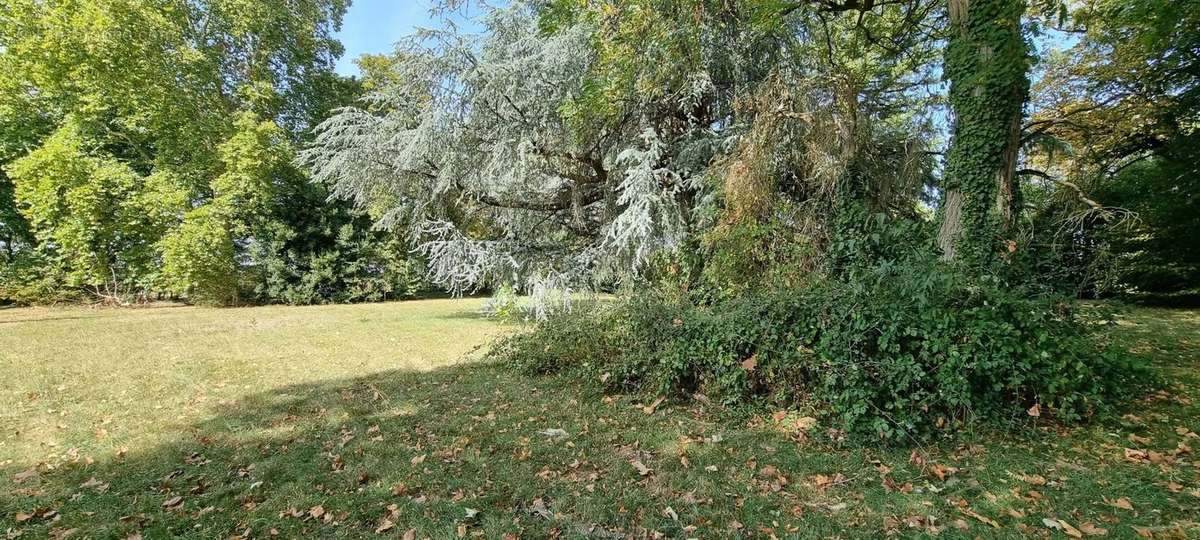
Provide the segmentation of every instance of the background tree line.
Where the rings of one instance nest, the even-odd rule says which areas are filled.
[[[170,296],[205,303],[354,301],[412,295],[426,275],[451,292],[506,287],[531,295],[541,314],[566,300],[568,291],[641,288],[669,282],[710,300],[852,273],[856,262],[880,261],[927,243],[977,276],[1028,282],[1071,295],[1194,291],[1197,282],[1196,101],[1197,8],[1194,1],[848,0],[532,1],[479,10],[483,33],[431,29],[403,39],[393,54],[363,58],[361,80],[336,77],[331,67],[342,48],[331,35],[348,6],[341,0],[265,3],[233,0],[53,1],[13,0],[0,15],[0,297],[20,303],[96,296],[117,301]],[[441,11],[463,9],[466,2],[444,2]]]
[[[237,0],[55,1],[12,0],[0,8],[0,252],[0,301],[31,302],[101,299],[119,303],[167,297],[202,303],[285,302],[304,303],[396,298],[414,295],[422,286],[423,270],[391,234],[373,230],[369,218],[346,203],[329,199],[328,191],[291,163],[296,150],[310,138],[309,130],[333,109],[350,103],[363,93],[363,81],[340,77],[332,69],[342,47],[332,36],[348,6],[345,0],[316,0],[284,3]]]

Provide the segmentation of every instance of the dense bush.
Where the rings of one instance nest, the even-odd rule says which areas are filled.
[[[625,390],[684,395],[698,391],[727,405],[763,403],[818,405],[846,429],[873,437],[895,439],[973,420],[1023,417],[1031,406],[1066,421],[1080,420],[1104,408],[1106,400],[1145,381],[1143,370],[1100,337],[1101,318],[1058,298],[1031,298],[994,283],[964,283],[964,278],[934,261],[916,259],[904,263],[879,265],[848,280],[822,280],[800,289],[746,295],[705,305],[643,297],[553,319],[497,347],[496,353],[526,372],[582,371],[587,376]]]

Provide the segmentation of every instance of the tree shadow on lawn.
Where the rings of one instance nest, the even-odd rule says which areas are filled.
[[[1149,426],[1125,421],[1069,431],[1048,427],[1020,433],[963,433],[934,446],[879,448],[830,442],[820,426],[803,435],[794,416],[735,422],[703,409],[702,403],[664,404],[650,414],[632,397],[605,397],[592,387],[561,377],[529,378],[477,363],[422,373],[392,371],[354,378],[293,385],[249,395],[190,427],[170,444],[89,462],[83,457],[16,481],[31,464],[16,464],[0,482],[0,528],[37,538],[77,529],[78,537],[121,538],[137,533],[146,538],[282,537],[357,538],[417,531],[417,538],[498,537],[686,537],[874,537],[889,531],[905,535],[938,533],[944,537],[1022,537],[1047,534],[1045,518],[1112,529],[1118,538],[1133,534],[1132,525],[1172,530],[1199,515],[1194,468],[1136,463],[1124,459],[1125,432],[1135,432],[1165,449],[1187,438],[1172,431],[1185,417],[1195,421],[1196,407],[1177,403],[1152,405],[1149,414],[1163,417]],[[1123,497],[1133,502],[1133,512],[1107,503]]]

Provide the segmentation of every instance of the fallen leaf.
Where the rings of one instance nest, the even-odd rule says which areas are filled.
[[[741,366],[744,370],[749,371],[755,371],[757,364],[757,359],[756,355],[755,355],[741,362]]]
[[[960,511],[967,516],[972,517],[995,528],[1000,528],[1000,524],[996,521],[992,519],[982,515],[976,512],[969,508],[960,508]]]
[[[815,427],[818,423],[816,418],[806,416],[798,419],[795,424],[798,429],[806,431]]]
[[[629,463],[637,470],[637,471],[640,476],[646,476],[652,473],[653,469],[649,468],[639,460],[634,460]]]
[[[1148,461],[1149,459],[1149,453],[1145,450],[1125,448],[1124,453],[1125,458],[1129,461],[1138,463]]]
[[[427,456],[426,453],[418,456],[411,458],[410,463],[414,465],[422,464],[425,460]]]
[[[642,409],[645,414],[649,415],[654,413],[658,406],[662,404],[666,398],[664,397],[658,397],[655,401],[650,404],[643,407]]]
[[[1079,530],[1084,534],[1088,536],[1105,536],[1109,533],[1107,529],[1101,528],[1090,522],[1085,522],[1080,525]]]
[[[415,528],[410,528],[402,535],[402,540],[415,540],[417,532]]]
[[[1083,533],[1062,519],[1058,519],[1057,522],[1062,528],[1065,534],[1074,538],[1083,538]]]
[[[1035,403],[1034,405],[1027,410],[1028,415],[1032,417],[1040,417],[1041,411],[1040,404]]]
[[[930,468],[931,472],[940,480],[944,481],[948,477],[954,474],[959,469],[939,464],[933,464]]]
[[[320,505],[311,507],[308,513],[311,517],[315,519],[319,519],[323,517],[326,513],[325,509]]]
[[[58,540],[59,539],[66,538],[73,535],[80,530],[77,528],[68,528],[54,527],[49,532],[49,536],[54,539]]]
[[[1107,504],[1114,507],[1132,511],[1134,508],[1132,502],[1128,498],[1124,497],[1118,498],[1114,500],[1110,500],[1105,497],[1104,500]]]
[[[1026,475],[1021,477],[1022,480],[1032,485],[1041,486],[1045,486],[1047,483],[1047,479],[1040,475]]]
[[[180,496],[175,496],[163,502],[161,506],[166,509],[171,509],[180,506],[184,499]]]
[[[390,519],[384,518],[376,529],[375,532],[376,534],[380,534],[390,530],[395,527],[395,523]]]
[[[1147,445],[1152,443],[1152,439],[1146,437],[1142,437],[1132,433],[1128,435],[1128,440],[1136,444]]]
[[[560,428],[550,428],[539,431],[538,434],[548,437],[552,439],[564,439],[570,436],[568,432]]]
[[[1153,538],[1153,532],[1148,528],[1133,526],[1132,528],[1138,536],[1146,538]]]

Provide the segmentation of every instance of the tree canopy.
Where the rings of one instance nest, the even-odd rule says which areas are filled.
[[[358,82],[336,76],[331,69],[342,48],[332,36],[349,4],[344,0],[309,0],[285,3],[232,0],[174,1],[16,1],[7,3],[0,17],[0,67],[0,208],[4,215],[0,238],[12,258],[49,269],[35,285],[13,275],[5,282],[5,295],[39,297],[46,288],[68,292],[79,289],[118,301],[156,295],[180,295],[196,301],[227,303],[256,298],[294,300],[267,285],[283,272],[299,283],[312,257],[361,258],[369,255],[337,244],[344,225],[385,244],[387,237],[369,231],[369,223],[340,202],[326,202],[325,190],[290,163],[293,150],[327,112],[358,95]],[[319,294],[298,295],[313,300],[353,297],[339,274],[311,287],[333,288]],[[360,265],[359,271],[384,275],[383,266]],[[311,205],[304,208],[287,207],[298,194]],[[291,252],[304,243],[310,256]],[[310,213],[329,216],[312,223]]]
[[[237,1],[17,0],[0,15],[0,238],[5,296],[36,299],[49,290],[89,291],[104,297],[175,297],[214,302],[351,300],[411,290],[425,271],[435,286],[456,293],[507,287],[536,297],[543,309],[572,291],[626,291],[672,283],[709,300],[853,275],[857,268],[914,252],[935,253],[964,276],[1084,295],[1181,291],[1194,288],[1198,271],[1195,220],[1177,218],[1195,212],[1196,39],[1194,2],[1153,1],[1068,3],[1055,0],[686,0],[520,0],[497,7],[461,1],[438,2],[434,12],[480,14],[470,32],[448,22],[401,39],[394,52],[360,57],[361,78],[339,78],[331,69],[342,48],[332,36],[348,6],[345,0],[262,3]],[[50,268],[31,283],[32,266]]]

